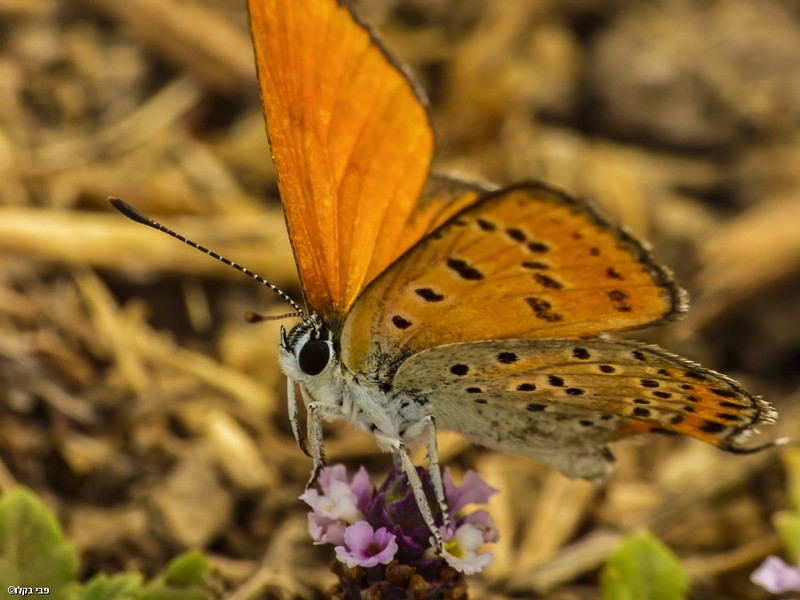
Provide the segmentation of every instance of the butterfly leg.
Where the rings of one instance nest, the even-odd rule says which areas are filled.
[[[401,440],[376,432],[375,437],[380,447],[393,449],[395,457],[399,457],[402,470],[406,474],[420,512],[434,539],[435,553],[441,554],[443,547],[443,541],[439,530],[434,520],[432,512],[423,488],[422,482],[405,445]]]
[[[296,382],[292,379],[287,377],[287,395],[288,411],[292,432],[297,443],[300,448],[305,455],[311,457],[305,441],[301,436],[300,431],[300,426],[298,414],[298,406],[296,396]]]
[[[324,446],[322,423],[326,421],[334,420],[342,416],[341,406],[334,404],[312,401],[307,403],[308,414],[307,419],[307,439],[310,446],[311,454],[314,464],[311,476],[306,486],[306,489],[310,488],[317,480],[322,469],[325,465]]]
[[[404,432],[405,439],[414,439],[427,438],[429,468],[429,472],[435,495],[441,511],[444,525],[448,527],[450,523],[449,512],[445,496],[439,460],[436,423],[433,416],[429,415],[411,426]]]

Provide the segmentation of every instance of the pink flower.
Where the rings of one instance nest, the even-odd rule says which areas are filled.
[[[383,527],[375,531],[367,521],[360,521],[344,529],[344,545],[336,546],[335,551],[338,559],[352,569],[357,566],[368,568],[380,564],[388,564],[394,557],[398,549],[395,535],[389,532]]]
[[[492,518],[486,510],[477,510],[463,517],[463,523],[472,525],[480,531],[482,535],[484,543],[496,543],[499,538],[499,533]]]
[[[776,556],[769,556],[756,571],[751,574],[751,581],[773,594],[781,593],[789,591],[800,591],[800,567],[787,565],[783,560]]]
[[[345,522],[327,517],[314,512],[308,514],[309,533],[315,545],[326,544],[331,544],[338,545],[344,543],[344,532],[347,526]]]
[[[452,479],[449,469],[445,468],[443,476],[443,483],[446,497],[451,514],[455,515],[468,504],[485,504],[491,496],[495,494],[498,490],[485,483],[475,471],[469,470],[464,473],[462,484],[461,486],[456,486]]]
[[[458,527],[454,533],[446,528],[439,528],[445,540],[442,556],[449,565],[459,572],[469,575],[479,572],[491,564],[493,557],[490,552],[478,553],[477,549],[485,543],[482,531],[471,524],[465,523]]]
[[[307,503],[316,513],[332,520],[340,520],[351,523],[363,518],[363,514],[358,510],[357,499],[347,483],[334,480],[322,494],[315,489],[309,488],[299,498]]]
[[[321,493],[313,488],[308,489],[299,497],[313,509],[308,516],[309,532],[315,544],[343,544],[345,527],[365,518],[363,512],[369,500],[371,485],[367,472],[362,466],[349,483],[344,465],[335,466],[322,468],[319,479]]]
[[[348,485],[356,502],[357,507],[363,512],[371,494],[372,485],[365,467],[361,466],[351,481],[348,482],[346,467],[341,464],[324,467],[320,473],[319,478],[320,486],[324,494],[328,495],[336,487],[335,484],[340,483]]]

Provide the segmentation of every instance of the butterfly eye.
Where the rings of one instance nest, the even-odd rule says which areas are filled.
[[[306,342],[300,350],[298,357],[299,366],[304,373],[308,375],[316,375],[322,372],[329,363],[331,355],[330,347],[327,341],[310,339]]]

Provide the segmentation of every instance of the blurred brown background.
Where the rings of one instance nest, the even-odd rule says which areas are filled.
[[[201,547],[211,555],[219,587],[239,598],[320,597],[330,583],[331,547],[314,548],[307,535],[304,505],[298,499],[312,465],[291,439],[276,356],[278,323],[247,325],[241,316],[248,309],[272,315],[286,310],[270,292],[203,255],[111,212],[105,197],[118,195],[180,232],[251,268],[299,297],[263,124],[243,0],[0,0],[0,492],[20,483],[31,487],[54,508],[81,557],[81,576],[134,568],[152,576],[185,547]],[[357,7],[400,59],[410,64],[429,94],[439,144],[437,167],[502,183],[538,178],[594,201],[654,244],[657,257],[672,267],[693,298],[693,311],[680,323],[635,335],[730,375],[776,404],[782,419],[760,439],[799,434],[800,415],[800,2],[789,0],[650,1],[548,0],[363,0]],[[598,568],[626,530],[648,526],[681,557],[693,577],[692,598],[766,598],[746,577],[766,554],[780,550],[768,519],[787,503],[778,452],[735,457],[693,441],[653,437],[615,445],[620,468],[604,487],[568,480],[528,460],[485,452],[450,436],[441,436],[443,461],[457,471],[473,467],[502,492],[491,508],[502,535],[491,570],[472,580],[472,597],[596,598]],[[380,472],[391,466],[369,437],[335,424],[327,435],[328,458]]]

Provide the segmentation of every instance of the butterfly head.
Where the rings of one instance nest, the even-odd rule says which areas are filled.
[[[328,370],[335,361],[335,351],[331,331],[318,315],[311,315],[293,327],[287,334],[285,329],[281,328],[281,337],[279,353],[280,362],[283,370],[288,377],[296,381],[306,381],[322,374]]]

